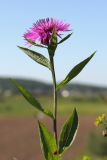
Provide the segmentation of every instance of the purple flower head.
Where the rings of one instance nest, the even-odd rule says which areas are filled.
[[[37,40],[40,41],[41,44],[45,45],[49,45],[50,43],[50,41],[52,33],[54,27],[56,27],[56,33],[58,37],[61,37],[61,34],[66,31],[70,31],[69,30],[70,25],[58,20],[51,18],[52,19],[47,18],[45,19],[41,19],[32,25],[34,26],[28,30],[27,33],[24,34],[24,38],[30,40],[34,42]]]

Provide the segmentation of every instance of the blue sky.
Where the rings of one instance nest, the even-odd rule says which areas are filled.
[[[97,53],[92,60],[85,68],[72,82],[78,82],[92,84],[107,86],[107,75],[106,71],[107,65],[107,0],[88,0],[90,1],[82,0],[65,0],[67,1],[60,0],[56,0],[52,1],[48,0],[43,1],[31,0],[27,1],[23,0],[0,0],[0,76],[6,76],[13,77],[11,76],[23,77],[41,80],[47,82],[51,82],[51,75],[49,71],[45,68],[37,64],[28,57],[17,48],[17,45],[24,46],[25,43],[22,37],[24,32],[25,33],[27,29],[31,27],[33,23],[37,20],[41,18],[52,17],[62,20],[71,24],[74,33],[70,39],[62,45],[58,47],[55,57],[55,63],[56,69],[57,81],[60,81],[65,78],[65,77],[72,67],[87,57],[97,49]],[[46,56],[48,56],[47,52],[42,49],[35,48],[37,51],[42,53]]]

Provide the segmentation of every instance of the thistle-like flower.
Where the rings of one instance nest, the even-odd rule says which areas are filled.
[[[38,40],[41,44],[46,45],[48,46],[50,43],[50,41],[52,33],[54,27],[56,28],[56,32],[57,36],[61,38],[61,35],[63,32],[70,31],[69,26],[70,28],[70,25],[61,21],[59,21],[55,19],[51,18],[52,19],[47,18],[45,19],[41,19],[32,25],[34,26],[28,30],[27,33],[24,34],[24,38],[32,41],[33,42],[37,41]]]
[[[46,48],[49,54],[48,58],[46,57],[42,54],[30,49],[18,46],[20,49],[36,62],[43,66],[47,67],[50,71],[52,75],[53,87],[53,112],[52,112],[48,109],[43,107],[38,100],[34,99],[36,98],[20,84],[14,80],[13,81],[13,82],[22,95],[23,95],[28,102],[41,112],[47,116],[50,117],[53,123],[53,133],[51,133],[43,123],[39,121],[38,122],[40,137],[40,138],[45,159],[51,160],[55,159],[60,160],[62,155],[64,151],[70,147],[74,140],[75,139],[79,124],[78,119],[78,114],[75,107],[72,114],[69,118],[65,123],[60,134],[60,136],[58,140],[57,113],[58,109],[57,100],[58,96],[57,91],[59,90],[67,84],[81,72],[82,70],[92,58],[96,52],[96,51],[86,59],[81,62],[74,67],[68,74],[64,80],[57,85],[55,69],[54,62],[54,55],[58,45],[62,43],[69,38],[72,34],[72,33],[69,34],[62,38],[62,36],[63,32],[70,31],[69,26],[70,28],[70,25],[61,21],[59,21],[53,18],[48,18],[46,19],[42,19],[33,24],[33,27],[28,30],[24,35],[25,40],[31,45],[38,47]],[[90,160],[89,157],[85,156],[84,155],[83,160]],[[40,44],[36,43],[39,40]],[[58,39],[61,38],[61,40]]]

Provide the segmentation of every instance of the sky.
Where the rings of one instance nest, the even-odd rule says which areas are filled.
[[[42,18],[52,17],[65,22],[71,24],[71,28],[73,32],[71,38],[58,47],[55,56],[55,66],[56,70],[57,82],[63,80],[68,73],[76,64],[80,62],[86,58],[96,50],[97,52],[93,59],[89,63],[84,69],[73,81],[77,83],[83,83],[95,85],[107,86],[107,75],[106,71],[107,67],[107,0],[65,0],[67,1],[61,0],[56,0],[52,1],[48,0],[43,1],[43,0],[37,1],[39,0],[27,0],[29,1],[21,0],[0,0],[0,77],[19,77],[38,80],[47,82],[51,82],[51,74],[49,70],[40,65],[36,63],[32,60],[20,50],[17,47],[17,45],[25,47],[25,42],[23,38],[23,34],[31,27],[33,23]],[[48,58],[48,53],[43,49],[36,48],[32,48],[41,53]]]

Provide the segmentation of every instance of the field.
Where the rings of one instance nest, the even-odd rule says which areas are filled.
[[[72,113],[73,108],[77,108],[79,115],[92,115],[96,116],[103,113],[103,112],[107,112],[107,106],[106,102],[102,101],[103,100],[91,101],[87,101],[89,100],[83,101],[74,101],[70,98],[59,98],[58,103],[58,111],[60,115],[64,116],[68,115],[67,116]],[[38,112],[27,102],[26,101],[22,96],[16,96],[14,97],[10,97],[5,99],[1,99],[0,102],[0,117],[12,116],[19,117],[19,116],[26,117],[26,116],[30,117],[35,116]],[[38,98],[38,99],[44,107],[46,107],[52,110],[52,97],[40,97],[42,98]]]
[[[52,123],[51,123],[50,119],[45,118],[45,116],[40,113],[37,112],[32,106],[27,103],[23,97],[19,96],[15,96],[13,97],[9,97],[5,99],[1,99],[0,102],[0,160],[12,160],[12,157],[16,157],[19,160],[42,160],[41,152],[39,142],[38,134],[37,119],[39,119],[45,123],[51,131],[51,127]],[[63,125],[64,120],[71,114],[74,107],[76,107],[78,111],[80,123],[79,131],[77,135],[77,138],[73,145],[69,151],[65,153],[64,159],[66,160],[70,160],[72,157],[72,160],[81,160],[81,158],[84,154],[87,155],[91,155],[87,148],[87,142],[88,136],[91,131],[95,131],[96,129],[94,125],[95,118],[100,114],[106,112],[107,114],[107,104],[101,100],[97,101],[73,101],[69,98],[59,98],[58,107],[59,120],[58,123],[58,130],[60,130],[62,125]],[[42,103],[45,107],[52,108],[52,102],[51,104],[52,97],[43,97],[39,98],[38,96],[38,98]],[[98,158],[100,159],[94,157],[92,160],[101,160],[104,158]]]

